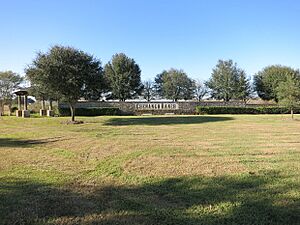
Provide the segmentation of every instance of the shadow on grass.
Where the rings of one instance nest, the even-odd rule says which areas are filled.
[[[0,224],[126,224],[130,225],[145,224],[170,225],[205,224],[209,225],[232,224],[241,224],[245,225],[256,224],[299,224],[300,218],[300,206],[299,197],[284,196],[287,192],[297,190],[298,186],[285,184],[279,188],[271,184],[281,177],[275,174],[261,176],[227,177],[212,178],[198,177],[166,179],[162,181],[138,186],[106,186],[102,187],[81,185],[72,185],[61,188],[51,186],[31,181],[0,178]]]
[[[234,119],[232,117],[212,116],[172,116],[167,117],[165,116],[161,117],[157,116],[149,117],[144,117],[140,116],[142,117],[133,117],[135,118],[127,117],[113,118],[109,120],[104,124],[107,125],[117,126],[128,125],[162,125],[183,124],[197,124],[213,122],[218,122],[232,120]]]
[[[41,144],[50,143],[56,142],[62,140],[60,137],[58,137],[54,138],[39,139],[33,140],[27,140],[12,138],[0,138],[0,147],[4,147],[21,148],[31,147],[35,145]]]

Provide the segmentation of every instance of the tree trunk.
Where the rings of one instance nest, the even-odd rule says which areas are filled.
[[[9,112],[9,116],[11,116],[12,109],[11,111],[12,108],[11,105],[12,107],[11,103],[8,104]]]
[[[293,120],[294,118],[294,113],[292,108],[291,110],[291,116]]]
[[[1,101],[0,104],[0,112],[1,116],[4,116],[5,112],[5,101]]]
[[[71,114],[71,121],[74,122],[75,120],[75,104],[71,103],[69,103],[70,110]]]
[[[45,110],[45,100],[43,96],[42,99],[42,110]]]
[[[4,108],[3,110],[2,100],[0,100],[0,116],[1,118]]]
[[[53,108],[53,102],[50,98],[49,103],[49,110],[52,110]]]

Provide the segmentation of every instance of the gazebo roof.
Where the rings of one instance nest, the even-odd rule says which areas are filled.
[[[28,93],[27,89],[19,89],[15,91],[14,94],[19,95],[28,95]]]

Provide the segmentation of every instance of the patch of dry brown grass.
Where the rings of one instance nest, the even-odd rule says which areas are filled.
[[[125,172],[131,174],[135,174],[139,176],[153,176],[170,177],[193,176],[217,176],[229,174],[235,174],[245,172],[247,171],[247,168],[241,163],[237,160],[232,159],[228,158],[224,158],[193,156],[189,157],[178,155],[172,155],[168,156],[146,156],[137,158],[126,163],[123,168]]]

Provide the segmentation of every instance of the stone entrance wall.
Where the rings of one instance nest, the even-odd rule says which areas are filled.
[[[81,101],[76,104],[76,108],[106,108],[108,107],[119,108],[122,113],[125,114],[139,115],[144,114],[165,114],[169,113],[180,114],[195,114],[196,106],[224,106],[247,107],[257,107],[266,106],[268,105],[256,104],[246,104],[243,102],[232,101],[232,102],[205,101],[197,102],[111,102],[89,101]],[[60,103],[59,106],[61,108],[68,108],[69,106],[64,103]]]

